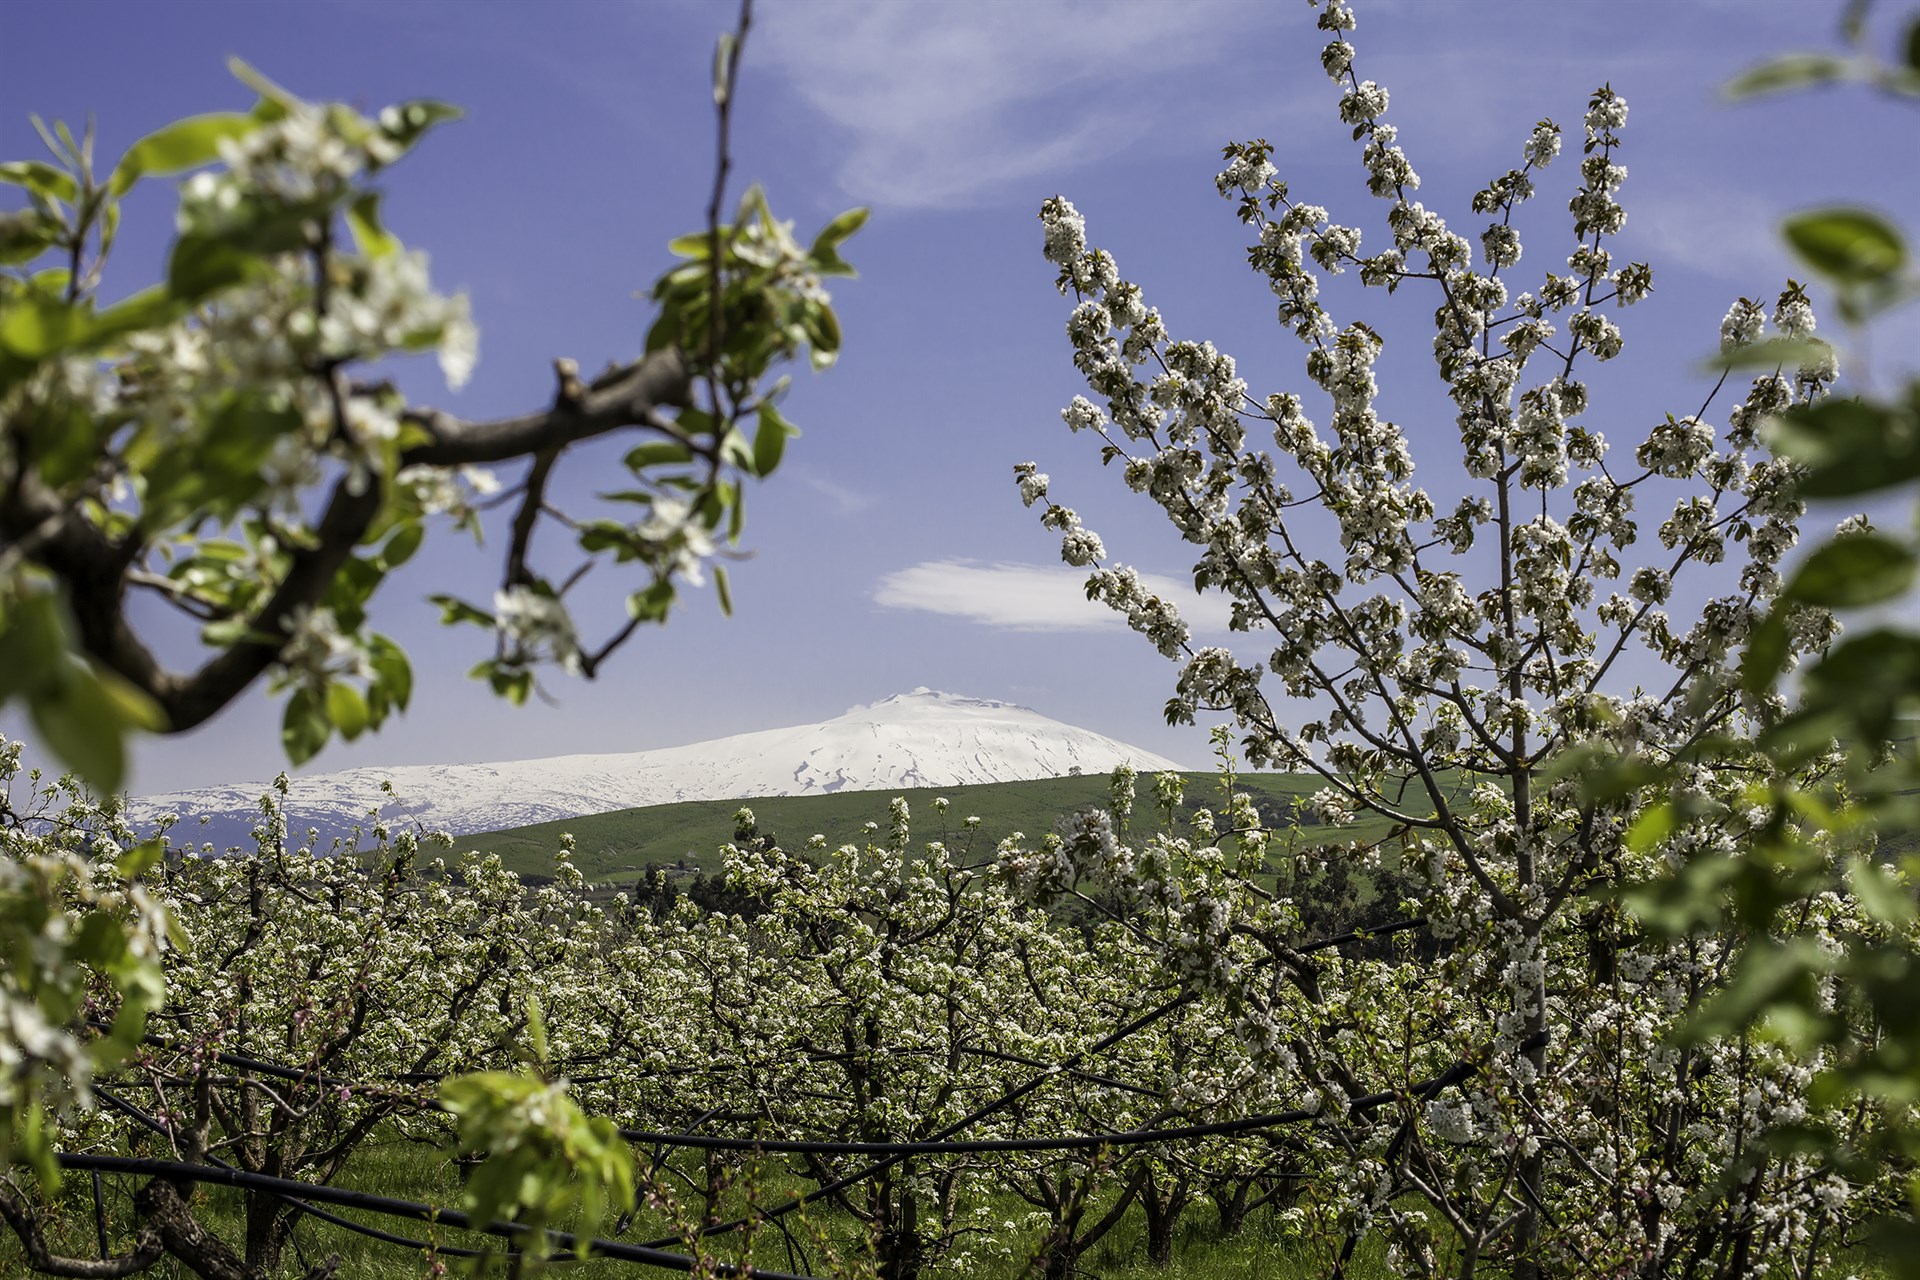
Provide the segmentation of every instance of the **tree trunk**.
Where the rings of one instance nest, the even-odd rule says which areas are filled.
[[[1243,1230],[1247,1214],[1247,1206],[1253,1183],[1251,1178],[1235,1178],[1215,1183],[1209,1192],[1218,1213],[1218,1233],[1223,1238],[1235,1236]]]
[[[1149,1261],[1155,1265],[1163,1267],[1171,1264],[1175,1230],[1189,1198],[1187,1178],[1183,1175],[1164,1188],[1159,1178],[1149,1169],[1140,1195],[1147,1230],[1146,1247]]]

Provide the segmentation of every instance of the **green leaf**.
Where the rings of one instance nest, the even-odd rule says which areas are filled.
[[[1790,634],[1783,609],[1777,604],[1751,634],[1742,656],[1740,667],[1741,688],[1749,695],[1758,696],[1772,688],[1775,680],[1789,654]]]
[[[1569,748],[1547,762],[1541,773],[1541,777],[1556,780],[1563,777],[1578,776],[1583,796],[1602,802],[1623,800],[1645,787],[1660,781],[1666,776],[1666,770],[1659,764],[1641,755],[1620,756],[1598,743],[1585,743]]]
[[[1891,277],[1903,269],[1907,256],[1904,243],[1895,227],[1876,215],[1858,208],[1835,208],[1798,215],[1787,220],[1782,230],[1789,244],[1807,264],[1830,279],[1844,283],[1866,283]]]
[[[16,1140],[18,1153],[31,1167],[42,1190],[49,1196],[59,1193],[62,1183],[62,1176],[45,1123],[45,1110],[30,1099],[20,1108],[19,1131]]]
[[[66,400],[56,400],[22,416],[28,446],[25,452],[39,472],[42,482],[56,489],[78,482],[97,467],[102,423],[85,407]]]
[[[101,692],[112,710],[112,714],[123,727],[155,733],[166,732],[168,725],[166,716],[160,705],[142,690],[114,671],[102,668],[93,671]]]
[[[836,314],[830,306],[817,304],[807,308],[802,324],[812,347],[810,361],[814,370],[823,370],[836,362],[841,343],[841,332]]]
[[[326,699],[327,715],[346,740],[353,741],[369,727],[369,711],[367,703],[360,691],[350,685],[336,681],[328,685]]]
[[[247,113],[223,112],[189,117],[175,122],[143,138],[127,151],[114,168],[107,187],[109,195],[120,197],[145,175],[162,176],[198,167],[218,159],[221,141],[243,136],[259,127],[260,121]]]
[[[54,676],[29,693],[29,708],[38,733],[55,756],[104,796],[117,793],[125,776],[125,734],[134,727],[159,728],[159,710],[118,677],[105,677],[77,658],[66,658]]]
[[[1831,966],[1829,960],[1811,940],[1801,939],[1785,945],[1764,941],[1753,944],[1741,958],[1729,985],[1687,1024],[1685,1035],[1692,1040],[1736,1031],[1748,1025],[1775,1002],[1801,997],[1811,1003],[1816,975]]]
[[[1807,468],[1797,484],[1798,493],[1809,498],[1849,497],[1903,484],[1920,476],[1920,428],[1911,409],[1848,399],[1828,399],[1813,404],[1795,406],[1766,424],[1765,433],[1769,446]]]
[[[783,456],[787,439],[800,433],[780,413],[771,402],[763,402],[758,411],[759,422],[753,445],[753,470],[755,475],[764,478],[776,469]]]
[[[1747,70],[1728,83],[1722,91],[1729,99],[1739,99],[1845,79],[1851,68],[1850,60],[1831,54],[1800,53],[1782,56]]]
[[[42,161],[16,161],[0,163],[0,182],[22,187],[33,193],[70,204],[76,203],[78,194],[76,183],[71,175],[55,166]]]
[[[723,565],[714,565],[713,570],[716,589],[723,615],[729,617],[733,616],[733,604],[728,573]]]
[[[30,293],[9,301],[0,312],[0,347],[28,360],[37,361],[76,345],[87,337],[90,329],[89,317],[85,309],[36,293]]]
[[[856,273],[839,255],[838,246],[862,227],[869,218],[870,210],[863,207],[845,211],[828,223],[815,238],[809,252],[817,269],[824,274],[852,276]]]
[[[1862,909],[1878,923],[1895,927],[1904,926],[1914,917],[1915,907],[1912,892],[1896,882],[1886,870],[1864,859],[1855,859],[1847,865],[1848,884]]]
[[[167,273],[167,287],[174,296],[182,300],[196,301],[244,280],[259,262],[259,255],[240,247],[224,236],[199,234],[182,235],[176,242],[169,258]]]
[[[318,753],[331,734],[332,726],[323,707],[311,688],[303,686],[294,691],[287,703],[283,717],[282,740],[289,760],[296,765],[304,763]]]
[[[1668,800],[1650,806],[1637,817],[1625,834],[1625,843],[1636,854],[1647,854],[1659,848],[1678,826],[1678,816],[1675,806]]]
[[[331,218],[336,210],[335,201],[318,198],[300,205],[244,198],[229,220],[215,231],[189,233],[176,240],[168,264],[168,288],[183,301],[196,301],[246,278],[263,258],[307,247],[313,226]]]
[[[1829,608],[1855,608],[1888,600],[1903,594],[1914,582],[1917,561],[1912,549],[1877,534],[1856,534],[1835,539],[1818,548],[1794,573],[1783,594],[1787,600]]]
[[[50,594],[43,593],[15,599],[0,617],[0,703],[39,687],[55,676],[68,647],[68,628],[60,599]]]
[[[421,99],[394,105],[381,112],[379,122],[382,130],[405,150],[411,149],[427,132],[440,123],[459,119],[464,114],[460,108],[439,100]]]
[[[441,621],[444,626],[459,623],[472,623],[492,630],[497,624],[494,615],[448,594],[436,594],[429,597],[430,602],[440,606],[442,613]]]
[[[171,323],[185,313],[186,308],[162,286],[153,286],[131,295],[93,317],[88,336],[89,345],[98,345],[126,334],[161,327]]]
[[[641,622],[664,622],[677,593],[671,581],[661,580],[642,591],[632,593],[627,599],[627,609],[630,617]]]
[[[544,1066],[547,1062],[549,1055],[547,1028],[543,1007],[536,993],[529,991],[525,1003],[528,1036],[534,1063]]]
[[[130,848],[117,860],[116,871],[124,879],[131,881],[143,875],[159,863],[165,853],[166,841],[162,838],[156,837]]]
[[[679,236],[668,242],[668,250],[676,255],[700,261],[708,260],[711,254],[712,240],[710,233],[700,232]],[[726,229],[722,227],[722,234],[724,238]]]
[[[1884,628],[1848,636],[1805,672],[1801,704],[1794,714],[1762,734],[1761,743],[1767,750],[1794,752],[1820,748],[1833,737],[1848,737],[1863,744],[1884,739],[1891,732],[1901,702],[1920,693],[1920,636]]]
[[[417,520],[404,524],[388,539],[379,557],[382,567],[388,570],[396,568],[410,560],[423,544],[425,533],[425,526]]]
[[[36,210],[25,209],[8,213],[0,213],[0,265],[9,266],[23,265],[37,258],[59,240],[61,226]]]
[[[522,671],[495,671],[490,678],[491,685],[495,692],[506,697],[511,705],[520,706],[525,704],[532,690],[533,681],[532,672]]]
[[[1793,368],[1827,358],[1832,354],[1832,346],[1819,340],[1775,337],[1752,343],[1717,354],[1702,367],[1710,374],[1727,370]]]
[[[379,259],[397,252],[400,247],[399,239],[384,228],[380,216],[381,192],[368,191],[361,194],[347,207],[346,220],[358,250],[368,258]]]
[[[127,952],[128,940],[125,929],[112,915],[99,911],[92,911],[85,914],[73,935],[72,948],[77,957],[84,962],[104,969],[112,966]]]
[[[722,461],[726,464],[743,468],[751,468],[753,464],[754,446],[748,442],[743,432],[736,428],[729,428],[721,440],[718,451]]]
[[[402,648],[386,636],[375,634],[368,641],[368,657],[380,685],[397,708],[403,712],[409,704],[413,681],[410,659]]]
[[[735,38],[732,32],[723,32],[717,40],[713,67],[713,99],[716,105],[725,106],[730,96],[731,86],[730,82],[731,66],[735,45]]]
[[[1916,13],[1909,21],[1903,43],[1904,64],[1912,71],[1920,73],[1920,13]]]
[[[627,453],[624,460],[626,467],[635,472],[654,466],[683,464],[691,461],[692,455],[688,447],[677,441],[666,440],[662,441],[651,441],[638,445]]]
[[[260,471],[279,438],[300,428],[301,420],[296,410],[266,398],[243,398],[237,395],[225,399],[206,417],[191,448],[168,448],[146,466],[146,505],[141,518],[148,527],[159,527],[197,511],[224,517],[233,513],[261,489]]]
[[[294,108],[300,105],[300,99],[262,74],[239,57],[230,57],[226,65],[232,75],[260,95],[260,101],[251,113],[256,120],[271,122],[283,118]]]

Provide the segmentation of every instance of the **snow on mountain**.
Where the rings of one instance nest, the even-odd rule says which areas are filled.
[[[327,835],[345,831],[376,807],[388,818],[417,819],[426,829],[468,834],[625,808],[685,801],[950,786],[1108,772],[1124,761],[1144,773],[1184,768],[1161,756],[1006,702],[958,696],[921,687],[817,724],[748,733],[684,746],[623,754],[577,755],[496,763],[359,768],[293,780],[288,803],[289,826],[296,834],[314,826]],[[137,798],[131,806],[135,822],[150,822],[172,812],[182,816],[175,838],[191,842],[241,843],[258,817],[264,783],[230,785]],[[390,780],[399,800],[384,797],[382,783]]]

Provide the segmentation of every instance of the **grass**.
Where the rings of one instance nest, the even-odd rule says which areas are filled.
[[[1175,1232],[1173,1259],[1162,1267],[1146,1258],[1143,1216],[1137,1208],[1080,1259],[1079,1276],[1104,1280],[1319,1280],[1329,1273],[1329,1249],[1304,1244],[1270,1211],[1255,1211],[1239,1234],[1220,1237],[1210,1203],[1191,1204]],[[859,1225],[846,1215],[818,1208],[793,1226],[794,1236],[809,1242],[809,1259],[790,1257],[777,1230],[759,1231],[746,1257],[735,1243],[715,1251],[720,1260],[819,1275],[862,1275],[863,1237]],[[367,1145],[338,1184],[371,1193],[448,1205],[458,1202],[458,1177],[445,1155],[422,1145],[396,1140]],[[426,1259],[419,1253],[308,1218],[295,1229],[299,1250],[287,1249],[279,1275],[295,1278],[334,1252],[340,1256],[340,1280],[401,1280],[426,1274]],[[57,1252],[86,1259],[95,1255],[90,1188],[85,1176],[71,1175],[62,1197],[66,1209],[50,1239]],[[204,1186],[194,1194],[196,1216],[225,1241],[242,1238],[240,1193]],[[1035,1237],[1023,1231],[1010,1240],[1006,1258],[982,1257],[966,1270],[969,1280],[1011,1280],[1026,1275]],[[347,1210],[358,1221],[417,1239],[432,1234],[441,1246],[477,1247],[492,1242],[471,1233]],[[608,1259],[556,1266],[549,1274],[576,1280],[670,1274],[648,1266]],[[1345,1270],[1349,1280],[1393,1280],[1378,1237],[1365,1241]],[[128,1202],[134,1182],[110,1179],[106,1201],[116,1249],[127,1248]],[[1847,1276],[1886,1280],[1882,1261],[1852,1249],[1821,1275],[1826,1280]],[[640,1216],[621,1240],[636,1243],[673,1232],[656,1213]],[[759,1185],[758,1203],[775,1204],[805,1184],[780,1174]],[[0,1231],[0,1275],[28,1273],[12,1234]],[[993,1221],[1023,1218],[1030,1207],[1009,1195],[989,1200]],[[184,1266],[169,1257],[145,1274],[169,1280],[193,1280]],[[822,1253],[821,1242],[843,1261],[836,1269]],[[735,1194],[727,1212],[737,1212],[745,1200]],[[462,1274],[458,1260],[445,1259],[455,1275]]]
[[[1157,1268],[1145,1258],[1144,1228],[1138,1208],[1081,1259],[1080,1275],[1161,1280],[1210,1280],[1257,1275],[1266,1280],[1305,1280],[1325,1274],[1320,1251],[1302,1249],[1270,1214],[1255,1213],[1239,1235],[1218,1239],[1210,1204],[1196,1203],[1177,1231],[1173,1262]],[[796,1238],[808,1242],[809,1258],[791,1257],[778,1230],[761,1229],[747,1256],[732,1242],[714,1251],[719,1260],[819,1275],[863,1275],[864,1236],[859,1224],[848,1215],[817,1208],[791,1227]],[[458,1202],[458,1177],[444,1154],[403,1140],[368,1145],[337,1184],[374,1194],[447,1205]],[[296,1277],[334,1252],[340,1256],[340,1280],[399,1280],[427,1273],[424,1255],[310,1218],[296,1226],[299,1249],[286,1249],[279,1275]],[[70,1175],[61,1199],[66,1210],[49,1240],[57,1252],[80,1258],[95,1257],[91,1188],[84,1175]],[[192,1196],[197,1218],[230,1245],[243,1237],[241,1193],[204,1185]],[[481,1247],[499,1242],[472,1233],[346,1209],[343,1216],[418,1240],[431,1234],[441,1246]],[[1006,1259],[983,1257],[966,1270],[970,1280],[1012,1280],[1026,1274],[1035,1238],[1024,1231],[1011,1240]],[[580,1280],[671,1274],[645,1265],[602,1259],[556,1266],[549,1274]],[[115,1248],[129,1247],[131,1179],[109,1180],[106,1200]],[[1353,1280],[1389,1280],[1378,1245],[1362,1249],[1347,1273]],[[674,1229],[657,1214],[643,1213],[620,1239],[631,1244],[671,1234]],[[771,1206],[809,1184],[776,1174],[758,1186],[758,1203]],[[0,1230],[0,1275],[28,1274],[17,1245],[10,1234]],[[1009,1195],[990,1201],[994,1221],[1023,1218],[1031,1207]],[[193,1280],[190,1270],[168,1257],[146,1274],[170,1280]],[[746,1199],[730,1195],[729,1213],[739,1212]],[[451,1274],[460,1274],[461,1262],[448,1258]],[[842,1260],[838,1268],[828,1260],[829,1252]]]
[[[720,867],[719,848],[733,837],[735,811],[743,805],[753,809],[760,832],[775,834],[787,849],[800,849],[813,834],[823,835],[832,847],[866,840],[866,823],[887,824],[889,800],[904,796],[913,812],[915,843],[940,839],[964,857],[985,857],[1005,837],[1019,831],[1036,840],[1051,831],[1059,817],[1090,805],[1106,805],[1109,794],[1107,778],[1090,775],[1016,782],[718,801],[698,801],[636,808],[461,837],[455,847],[498,854],[509,868],[526,875],[549,872],[562,832],[575,837],[575,863],[589,880],[631,881],[653,865],[710,873]],[[1312,775],[1268,773],[1236,775],[1235,789],[1252,794],[1270,824],[1294,825],[1297,805],[1324,785]],[[1186,773],[1186,809],[1221,807],[1220,778],[1212,773]],[[1371,815],[1337,831],[1338,839],[1375,839],[1387,833],[1387,821]],[[1151,790],[1144,779],[1134,813],[1139,821],[1152,820]],[[942,796],[952,805],[943,819],[931,805]],[[963,825],[969,815],[982,819],[971,833]]]

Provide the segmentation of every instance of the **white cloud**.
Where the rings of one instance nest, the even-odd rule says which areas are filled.
[[[1178,104],[1156,99],[1156,78],[1203,63],[1231,49],[1241,24],[1220,5],[1175,5],[1146,0],[1098,4],[1012,2],[941,5],[880,0],[818,0],[770,9],[755,56],[783,73],[801,99],[844,132],[851,146],[837,176],[844,190],[860,199],[911,207],[969,203],[1021,179],[1062,173],[1134,145]]]
[[[850,516],[871,509],[878,500],[870,493],[840,484],[821,471],[807,465],[790,463],[785,470],[792,478],[823,497],[837,516]]]
[[[1125,619],[1104,605],[1085,599],[1085,570],[1002,562],[990,564],[965,560],[926,561],[882,576],[874,591],[874,600],[883,607],[962,617],[984,625],[1020,631],[1081,631],[1125,629]],[[1160,575],[1140,574],[1143,584],[1153,593],[1172,602],[1194,632],[1226,633],[1231,610],[1222,595],[1198,595],[1188,585]]]

